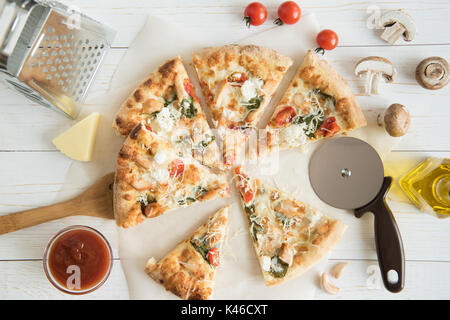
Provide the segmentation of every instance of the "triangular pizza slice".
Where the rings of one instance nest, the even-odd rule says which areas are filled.
[[[193,54],[193,62],[199,78],[201,88],[212,116],[213,125],[218,129],[219,136],[222,140],[223,152],[225,165],[232,165],[244,146],[251,129],[257,124],[281,80],[292,63],[291,59],[271,49],[250,45],[238,45],[232,44],[219,47],[209,47]]]
[[[147,218],[153,218],[173,209],[188,206],[196,202],[225,197],[230,193],[225,173],[217,174],[191,157],[180,157],[171,144],[146,128],[145,120],[132,130],[121,149],[118,156],[114,187],[114,212],[117,224],[122,227],[131,227],[143,221]]]
[[[347,83],[325,60],[321,59],[311,51],[308,51],[300,67],[280,102],[276,108],[267,126],[267,131],[269,136],[267,140],[278,145],[279,149],[296,148],[310,141],[333,136],[338,133],[343,133],[366,125],[366,121],[355,97]],[[269,148],[274,146],[269,143]]]
[[[299,276],[324,257],[341,238],[347,226],[339,221],[323,214],[304,203],[285,193],[245,174],[240,166],[235,171],[236,184],[241,196],[242,204],[249,223],[249,230],[265,281],[267,286],[279,284]]]
[[[113,126],[120,134],[127,136],[138,123],[145,121],[147,127],[159,136],[171,142],[175,150],[182,156],[192,156],[205,165],[221,168],[221,157],[214,135],[210,129],[204,113],[201,107],[193,86],[187,74],[180,57],[177,57],[166,62],[140,84],[123,104],[116,115]]]
[[[228,207],[225,207],[209,218],[207,222],[196,230],[193,235],[176,246],[174,250],[158,262],[153,258],[149,259],[146,265],[145,270],[148,275],[163,286],[169,291],[183,299],[190,300],[206,300],[212,298],[214,279],[217,268],[220,264],[220,256],[225,235],[228,219]]]

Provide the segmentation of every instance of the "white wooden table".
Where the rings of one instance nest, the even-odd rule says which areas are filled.
[[[449,0],[423,1],[393,1],[303,0],[298,2],[304,11],[314,12],[323,28],[333,28],[340,36],[339,47],[327,54],[327,58],[346,79],[356,93],[362,93],[362,81],[352,74],[356,60],[369,55],[379,55],[387,57],[396,65],[399,75],[393,84],[383,86],[383,94],[378,97],[357,97],[363,108],[388,105],[395,102],[406,104],[412,116],[412,124],[409,132],[392,154],[393,158],[413,157],[420,160],[427,156],[450,157],[450,85],[438,91],[428,91],[418,86],[414,78],[415,67],[423,58],[436,55],[450,60],[450,4]],[[72,299],[79,298],[128,299],[128,291],[118,255],[115,226],[113,222],[89,217],[71,217],[0,236],[0,299]],[[316,294],[317,299],[450,299],[450,219],[441,220],[422,213],[404,201],[389,201],[403,236],[406,255],[406,288],[399,294],[391,294],[377,284],[376,265],[372,217],[368,215],[359,220],[350,215],[340,218],[350,227],[343,240],[331,254],[328,267],[341,260],[349,263],[343,277],[336,282],[341,289],[339,295],[331,296],[319,289]],[[61,186],[70,161],[55,149],[50,140],[72,124],[69,120],[54,112],[30,102],[0,83],[0,215],[52,203]],[[197,31],[213,30],[225,43],[234,41],[255,32],[273,27],[271,22],[275,17],[277,5],[282,1],[264,0],[269,12],[269,19],[263,26],[249,30],[242,23],[242,14],[247,1],[226,0],[167,0],[163,1],[135,0],[76,0],[63,2],[80,7],[83,12],[95,17],[118,30],[113,49],[96,80],[93,90],[106,90],[113,72],[130,44],[150,13],[165,17],[175,22],[183,23]],[[86,224],[98,229],[112,242],[114,253],[114,265],[112,273],[106,284],[94,293],[80,297],[66,296],[52,287],[43,273],[42,262],[43,250],[49,238],[62,228],[74,224]],[[405,8],[415,19],[419,32],[412,43],[389,46],[378,37],[380,31],[367,28],[367,19],[378,10],[394,9]],[[396,200],[395,193],[389,199]]]

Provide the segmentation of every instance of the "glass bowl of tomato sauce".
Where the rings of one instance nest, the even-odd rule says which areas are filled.
[[[43,261],[44,269],[46,275],[50,282],[58,289],[66,293],[77,295],[89,293],[97,289],[105,283],[111,271],[113,259],[112,251],[109,243],[105,237],[98,231],[88,226],[76,225],[61,230],[50,240],[45,249]]]

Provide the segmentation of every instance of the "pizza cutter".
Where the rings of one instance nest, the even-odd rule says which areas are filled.
[[[392,183],[392,177],[385,177],[383,163],[374,148],[364,141],[353,137],[340,137],[327,141],[316,150],[310,159],[309,168],[309,177],[313,189],[321,200],[334,207],[353,210],[357,219],[370,210],[374,215],[374,222],[376,249],[384,286],[391,292],[400,292],[404,286],[404,272],[405,264],[403,244],[399,230],[393,215],[386,202],[385,197]]]

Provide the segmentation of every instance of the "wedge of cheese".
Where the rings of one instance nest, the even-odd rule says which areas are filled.
[[[55,146],[63,153],[70,158],[79,161],[90,161],[92,157],[100,115],[98,112],[94,112],[55,138],[52,141]]]

